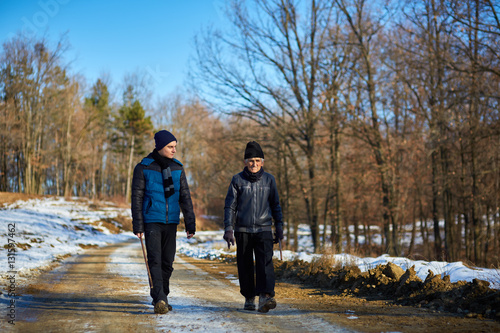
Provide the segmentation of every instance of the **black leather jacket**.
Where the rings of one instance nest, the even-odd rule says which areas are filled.
[[[279,197],[275,179],[271,174],[264,172],[261,178],[257,181],[253,183],[246,179],[243,172],[233,176],[229,187],[225,201],[224,216],[224,221],[225,231],[232,230],[239,232],[256,233],[264,231],[272,231],[272,219],[275,219],[275,227],[282,227],[282,213],[279,201]]]

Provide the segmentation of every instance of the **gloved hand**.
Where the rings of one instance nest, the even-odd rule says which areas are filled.
[[[278,227],[277,229],[276,227],[276,231],[274,235],[275,235],[274,241],[275,245],[277,243],[284,238],[283,231],[283,229]]]
[[[225,231],[223,238],[226,241],[228,245],[228,248],[229,250],[231,245],[235,246],[235,240],[234,235],[232,230],[227,230],[229,231]]]

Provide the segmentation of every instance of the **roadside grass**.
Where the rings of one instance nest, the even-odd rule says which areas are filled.
[[[360,254],[356,250],[352,250],[348,253],[337,254],[335,250],[331,247],[323,250],[320,254],[321,255],[316,257],[310,262],[312,269],[317,270],[327,271],[334,270],[338,270],[344,268],[350,268],[357,267],[356,258],[360,258]]]

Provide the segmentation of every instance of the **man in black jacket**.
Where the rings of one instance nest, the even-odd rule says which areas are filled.
[[[244,170],[232,178],[225,201],[224,216],[225,233],[223,238],[228,243],[228,247],[237,243],[237,264],[240,287],[240,293],[245,297],[244,310],[255,310],[255,296],[259,295],[258,312],[266,312],[276,307],[275,292],[274,293],[275,281],[274,268],[272,263],[273,249],[272,223],[274,218],[276,232],[274,240],[274,244],[283,238],[283,228],[282,215],[275,178],[271,174],[264,172],[264,154],[258,142],[252,141],[247,144],[244,157],[245,166]],[[255,254],[255,265],[253,258]]]
[[[173,270],[173,265],[176,249],[176,233],[180,218],[180,212],[182,211],[188,240],[194,236],[196,227],[194,210],[186,177],[182,164],[177,160],[173,158],[176,151],[177,140],[170,132],[163,130],[155,133],[155,149],[136,166],[134,170],[132,185],[132,202],[133,232],[140,238],[145,235],[148,263],[152,281],[152,288],[150,294],[153,300],[154,312],[163,314],[171,310],[167,297],[169,293],[169,280]]]

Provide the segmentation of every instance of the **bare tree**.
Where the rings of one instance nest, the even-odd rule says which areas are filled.
[[[320,101],[321,91],[319,82],[324,59],[329,58],[325,53],[329,51],[327,47],[332,10],[330,1],[313,0],[304,5],[294,1],[270,1],[257,0],[248,2],[247,7],[243,1],[232,1],[229,14],[234,31],[233,35],[210,31],[203,40],[198,39],[197,48],[198,77],[209,85],[208,99],[219,102],[219,109],[232,114],[238,114],[253,120],[263,126],[269,128],[281,137],[287,151],[290,163],[296,170],[300,189],[305,206],[315,249],[319,247],[319,211],[318,184],[316,172],[316,148],[317,132],[320,115]],[[295,146],[300,148],[300,156],[295,149]]]
[[[89,141],[91,145],[91,166],[90,171],[91,185],[90,198],[96,198],[102,190],[102,180],[104,172],[104,158],[106,151],[106,145],[108,137],[107,127],[109,126],[111,109],[110,102],[110,95],[108,89],[108,85],[104,83],[100,78],[92,87],[90,95],[85,100],[85,109],[89,116],[90,125],[89,128]]]
[[[498,84],[500,77],[500,55],[498,51],[500,36],[499,3],[487,0],[471,0],[467,1],[449,1],[446,6],[447,12],[453,19],[457,27],[453,32],[453,48],[455,56],[449,59],[449,64],[460,78],[460,87],[457,91],[460,101],[454,109],[454,121],[460,145],[461,177],[462,187],[458,190],[462,198],[464,214],[466,221],[471,221],[470,225],[466,223],[466,253],[473,262],[486,264],[488,253],[488,245],[492,236],[491,228],[484,228],[489,222],[487,216],[488,206],[496,205],[485,198],[493,198],[498,190],[488,193],[488,189],[484,185],[485,180],[483,175],[498,172],[493,165],[488,162],[491,158],[488,150],[484,150],[485,145],[498,147],[494,138],[499,136],[498,123],[499,115],[498,108],[492,106],[498,103],[500,96],[497,88],[492,88],[494,84]]]
[[[19,142],[15,142],[13,147],[18,153],[17,157],[19,190],[28,193],[42,193],[42,187],[46,166],[44,162],[43,150],[47,144],[45,133],[49,128],[51,107],[55,103],[54,99],[58,98],[60,88],[66,79],[65,65],[62,61],[62,57],[67,48],[67,43],[64,37],[52,49],[46,39],[29,38],[20,34],[3,44],[3,52],[0,59],[0,79],[5,100],[9,111],[15,112],[16,116],[20,121],[20,129]]]
[[[383,101],[383,88],[386,81],[386,72],[383,60],[382,46],[387,44],[384,33],[384,25],[391,17],[393,8],[389,7],[375,8],[378,3],[372,3],[372,7],[368,7],[367,1],[355,0],[350,1],[336,0],[335,4],[343,15],[350,35],[350,42],[356,47],[356,57],[352,66],[354,72],[352,84],[345,97],[346,110],[349,110],[350,122],[354,134],[363,141],[371,148],[379,173],[380,184],[382,195],[382,210],[384,231],[385,247],[390,254],[399,254],[397,234],[398,226],[394,218],[394,184],[391,173],[391,147],[390,142],[384,142],[389,137],[383,134],[383,123],[387,123],[387,114]]]

